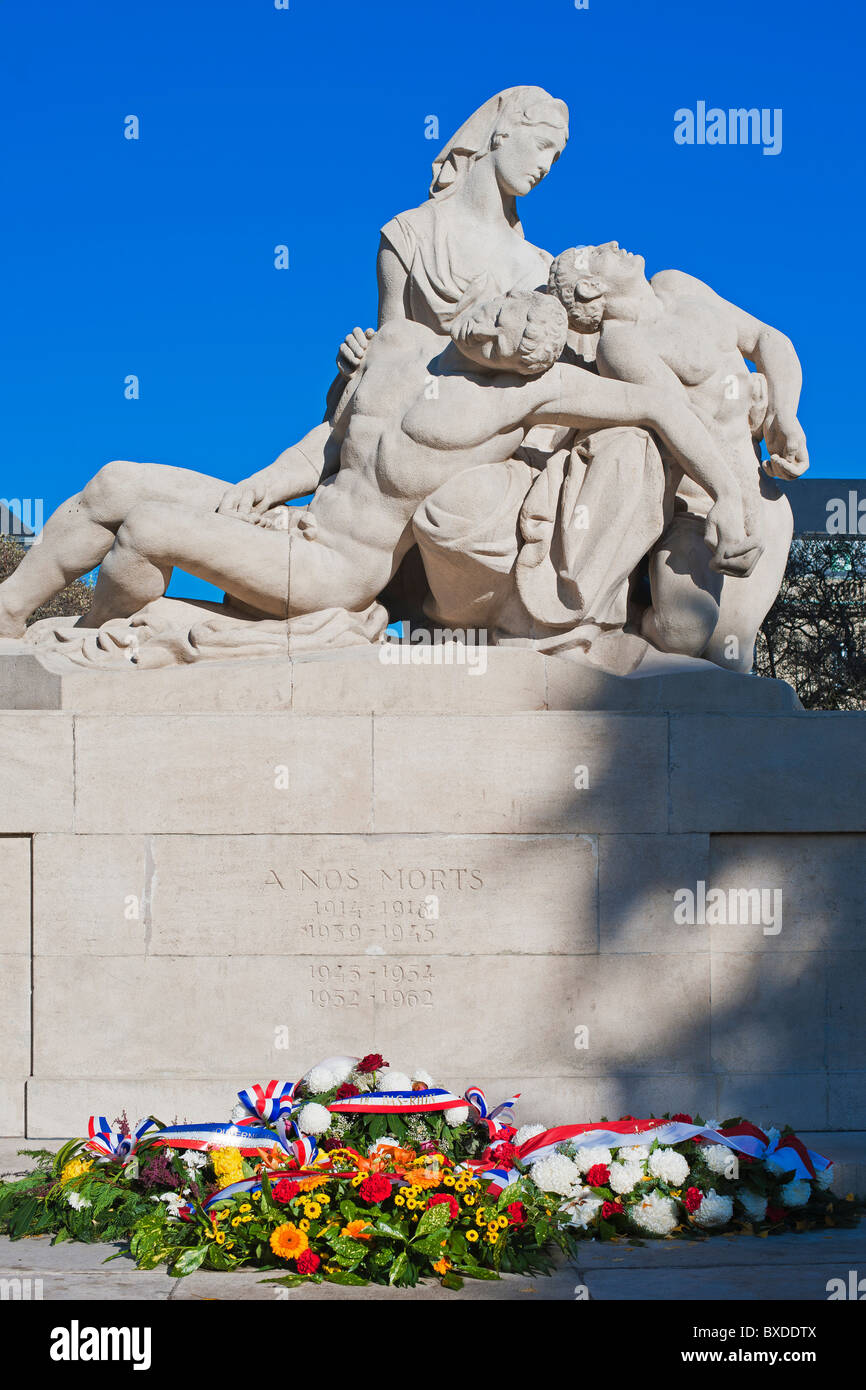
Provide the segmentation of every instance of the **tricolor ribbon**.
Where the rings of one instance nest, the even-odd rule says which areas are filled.
[[[465,1105],[465,1099],[441,1088],[428,1088],[423,1090],[374,1092],[366,1092],[332,1103],[327,1107],[330,1112],[340,1114],[375,1114],[428,1113]]]
[[[560,1145],[572,1141],[588,1148],[620,1148],[633,1143],[675,1145],[691,1139],[720,1144],[753,1158],[766,1160],[771,1157],[798,1178],[815,1179],[816,1173],[832,1166],[832,1161],[806,1148],[796,1136],[788,1134],[773,1144],[765,1133],[748,1123],[719,1130],[678,1121],[652,1119],[632,1120],[605,1123],[604,1127],[597,1125],[571,1125],[555,1127],[532,1137],[518,1148],[516,1161],[523,1166],[530,1166],[546,1157]],[[483,1172],[490,1181],[492,1191],[501,1190],[522,1176],[518,1167],[492,1168],[490,1164],[473,1163],[474,1171]]]
[[[149,1118],[139,1122],[130,1135],[125,1135],[119,1131],[112,1132],[106,1116],[90,1116],[88,1123],[88,1137],[84,1147],[104,1160],[123,1162],[135,1152],[138,1141],[156,1122]]]
[[[290,1115],[299,1103],[296,1098],[301,1082],[291,1083],[272,1079],[265,1086],[254,1084],[238,1093],[238,1099],[248,1112],[248,1116],[237,1122],[246,1125],[260,1121],[270,1125],[285,1115]]]
[[[498,1128],[496,1121],[497,1117],[504,1111],[511,1110],[520,1098],[520,1092],[489,1110],[485,1093],[480,1087],[469,1087],[465,1093],[465,1100],[478,1112],[481,1122],[487,1125],[490,1139],[494,1138]]]

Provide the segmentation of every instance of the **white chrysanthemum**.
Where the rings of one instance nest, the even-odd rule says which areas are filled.
[[[580,1175],[576,1164],[563,1153],[555,1151],[531,1166],[531,1177],[536,1186],[542,1191],[568,1196],[579,1183]]]
[[[321,1064],[312,1068],[305,1078],[305,1084],[309,1092],[314,1095],[321,1094],[336,1088],[339,1084],[332,1070],[326,1066]]]
[[[632,1163],[612,1162],[609,1168],[610,1176],[610,1187],[617,1195],[623,1195],[631,1192],[644,1177],[642,1164]]]
[[[780,1189],[780,1201],[784,1207],[799,1207],[807,1204],[811,1196],[811,1185],[809,1181],[804,1179],[795,1179]]]
[[[733,1215],[733,1199],[728,1196],[717,1194],[714,1189],[710,1189],[704,1196],[700,1206],[693,1215],[694,1222],[701,1227],[723,1226],[729,1223]]]
[[[609,1165],[613,1159],[609,1148],[597,1148],[581,1146],[577,1149],[573,1160],[580,1173],[585,1173],[596,1164]]]
[[[690,1172],[688,1163],[684,1156],[672,1148],[659,1148],[651,1153],[648,1166],[650,1174],[660,1180],[674,1187],[681,1187]]]
[[[408,1075],[388,1066],[378,1071],[377,1076],[377,1089],[383,1091],[411,1091],[411,1081]]]
[[[819,1190],[830,1190],[834,1179],[834,1169],[832,1163],[827,1168],[816,1172],[816,1177],[815,1181],[816,1185]]]
[[[735,1155],[731,1149],[721,1144],[712,1144],[705,1146],[701,1146],[701,1154],[707,1166],[711,1172],[717,1175],[727,1174],[729,1177],[733,1177],[737,1170]]]
[[[646,1161],[649,1157],[650,1150],[647,1146],[639,1145],[621,1146],[617,1152],[617,1160],[622,1163],[640,1163]]]
[[[451,1126],[457,1126],[466,1122],[469,1115],[469,1105],[461,1105],[449,1108],[444,1111],[445,1122]]]
[[[539,1123],[533,1123],[521,1126],[514,1137],[513,1142],[515,1146],[519,1146],[540,1134],[544,1133],[548,1127]]]
[[[586,1229],[597,1216],[603,1204],[603,1199],[593,1196],[591,1189],[581,1189],[581,1195],[573,1202],[567,1203],[571,1218],[570,1224],[581,1229]],[[585,1191],[586,1195],[582,1195]]]
[[[413,1083],[419,1083],[428,1088],[432,1088],[434,1085],[433,1077],[425,1070],[421,1069],[415,1069],[412,1073],[411,1079]]]
[[[654,1189],[628,1210],[632,1223],[642,1230],[654,1235],[661,1236],[668,1235],[678,1224],[677,1206],[673,1199]]]
[[[190,1175],[194,1175],[196,1171],[206,1166],[209,1160],[207,1154],[194,1150],[188,1150],[183,1153],[181,1157],[182,1164]]]
[[[737,1201],[751,1221],[762,1221],[767,1211],[767,1200],[759,1194],[743,1188],[738,1194]]]
[[[67,1199],[69,1206],[76,1210],[82,1210],[90,1207],[92,1204],[90,1200],[85,1198],[79,1193],[74,1191],[67,1194]]]
[[[326,1107],[315,1102],[308,1102],[301,1110],[298,1119],[298,1125],[302,1133],[315,1136],[325,1133],[331,1126],[332,1118],[330,1113]]]

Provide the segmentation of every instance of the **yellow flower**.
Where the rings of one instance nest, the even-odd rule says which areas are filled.
[[[242,1218],[238,1216],[232,1219],[231,1224],[234,1229],[240,1224],[241,1224]]]
[[[496,1245],[498,1237],[498,1232],[488,1232],[487,1237],[488,1242],[492,1245]]]
[[[406,1199],[402,1195],[398,1195],[394,1197],[394,1205],[401,1206],[406,1205]]]
[[[471,1243],[476,1242],[479,1238],[479,1232],[471,1228],[465,1232],[467,1241]]]
[[[299,1179],[299,1185],[300,1191],[304,1193],[312,1191],[324,1184],[329,1180],[326,1176],[317,1176],[312,1176]]]
[[[341,1236],[357,1240],[370,1240],[372,1233],[368,1228],[370,1223],[364,1219],[356,1219],[351,1221],[341,1229]]]
[[[419,1204],[414,1198],[410,1198],[406,1200],[406,1205],[409,1210],[414,1210],[418,1208]]]
[[[452,1174],[446,1173],[442,1180],[444,1186],[449,1187],[457,1185],[456,1181]]]
[[[261,1192],[255,1192],[251,1194],[253,1201],[261,1201]]]
[[[331,1199],[329,1195],[325,1193],[321,1193],[317,1201],[323,1206],[330,1204]]]
[[[242,1213],[250,1212],[252,1209],[250,1203],[245,1203],[240,1206],[239,1211]]]
[[[215,1174],[222,1188],[244,1179],[243,1158],[238,1149],[223,1148],[215,1150],[210,1154]]]
[[[475,1218],[478,1224],[484,1224],[487,1219],[487,1208],[482,1206],[478,1208]]]
[[[87,1160],[79,1158],[74,1158],[65,1164],[61,1173],[61,1184],[64,1185],[84,1175],[92,1169],[94,1160]]]
[[[272,1232],[269,1243],[274,1254],[280,1258],[287,1259],[294,1259],[309,1247],[309,1242],[304,1231],[292,1223],[285,1223]]]
[[[509,1224],[508,1218],[503,1215],[498,1218],[497,1224],[500,1229],[506,1229]]]
[[[434,1263],[433,1266],[434,1271],[441,1275],[445,1275],[451,1266],[451,1262],[444,1257]]]
[[[317,1219],[321,1214],[322,1208],[319,1202],[315,1201],[306,1203],[305,1208],[305,1215],[311,1219]]]
[[[218,1231],[215,1236],[215,1240],[217,1244],[224,1244],[226,1239],[225,1233],[222,1231]]]
[[[471,1193],[467,1193],[463,1198],[464,1204],[470,1206],[474,1205],[476,1201],[476,1197]]]
[[[306,1218],[301,1220],[298,1224],[301,1231],[305,1232],[309,1230],[310,1226],[310,1221]]]

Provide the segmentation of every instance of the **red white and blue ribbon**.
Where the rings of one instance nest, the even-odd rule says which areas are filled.
[[[485,1093],[480,1087],[469,1087],[465,1093],[465,1100],[478,1112],[481,1122],[487,1125],[490,1137],[494,1137],[499,1127],[496,1122],[497,1118],[502,1112],[512,1110],[520,1097],[520,1092],[489,1110]]]
[[[329,1104],[327,1108],[330,1112],[340,1114],[375,1114],[428,1113],[466,1105],[466,1099],[441,1088],[428,1088],[423,1090],[375,1092],[366,1092]]]
[[[139,1139],[156,1123],[151,1119],[140,1121],[130,1135],[125,1135],[119,1131],[112,1131],[106,1116],[90,1116],[88,1123],[88,1137],[84,1147],[104,1160],[123,1161],[134,1153]]]
[[[259,1120],[267,1124],[274,1123],[284,1115],[289,1115],[297,1105],[297,1092],[301,1085],[300,1081],[293,1083],[271,1079],[265,1086],[253,1084],[238,1093],[238,1099],[249,1113],[249,1118],[242,1119],[237,1123],[246,1124]]]
[[[647,1119],[610,1122],[601,1125],[569,1125],[552,1128],[533,1137],[518,1147],[516,1159],[522,1166],[530,1166],[551,1154],[560,1145],[571,1142],[583,1147],[615,1149],[637,1143],[650,1146],[656,1139],[661,1145],[671,1146],[690,1140],[720,1144],[754,1159],[771,1159],[786,1172],[792,1172],[796,1178],[813,1179],[817,1173],[833,1166],[831,1161],[809,1149],[794,1135],[785,1135],[773,1141],[757,1127],[747,1123],[718,1130],[685,1122]],[[522,1176],[519,1168],[473,1166],[476,1171],[483,1170],[494,1191],[502,1189]]]

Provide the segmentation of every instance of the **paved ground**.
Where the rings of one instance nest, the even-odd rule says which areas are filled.
[[[138,1271],[126,1255],[105,1266],[104,1261],[118,1249],[107,1245],[52,1244],[47,1237],[15,1242],[0,1236],[0,1281],[21,1280],[24,1296],[54,1300],[134,1300],[197,1301],[272,1300],[313,1301],[386,1299],[401,1301],[503,1300],[537,1301],[586,1299],[608,1301],[651,1300],[826,1300],[829,1279],[866,1278],[866,1221],[854,1229],[817,1231],[774,1237],[722,1236],[696,1241],[654,1241],[642,1246],[618,1243],[583,1242],[575,1265],[563,1263],[551,1278],[527,1279],[506,1275],[500,1283],[468,1281],[462,1293],[449,1292],[434,1282],[406,1291],[309,1285],[289,1290],[262,1283],[262,1272],[229,1274],[198,1272],[184,1279],[174,1279],[163,1271]],[[833,1154],[843,1178],[854,1178],[862,1168],[866,1135],[802,1136],[811,1147]],[[14,1153],[25,1141],[1,1140],[0,1172],[23,1171],[26,1163]],[[862,1190],[866,1184],[840,1183],[842,1190]],[[46,1141],[29,1141],[33,1147],[55,1147]]]

